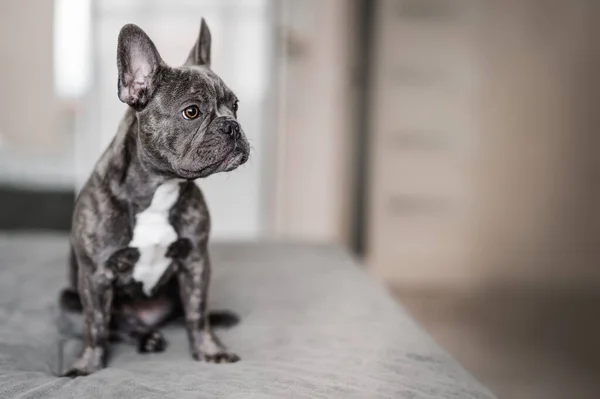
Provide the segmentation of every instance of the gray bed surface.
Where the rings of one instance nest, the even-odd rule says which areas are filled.
[[[243,358],[236,364],[216,365],[194,362],[189,356],[184,328],[176,323],[163,329],[170,346],[161,354],[139,355],[133,347],[122,344],[113,345],[108,368],[87,377],[72,379],[56,377],[62,359],[65,368],[73,359],[81,342],[68,340],[62,349],[55,322],[57,293],[66,283],[67,238],[55,235],[0,235],[0,398],[266,398],[376,398],[423,399],[428,398],[485,399],[494,397],[431,340],[388,294],[384,288],[366,273],[342,250],[327,246],[274,243],[212,245],[213,277],[210,308],[233,310],[241,316],[241,323],[232,329],[216,331],[222,340]]]

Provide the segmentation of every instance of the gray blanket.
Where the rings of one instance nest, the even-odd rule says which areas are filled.
[[[343,251],[331,247],[266,243],[216,245],[212,248],[214,271],[211,299],[211,308],[233,310],[242,317],[241,324],[231,329],[216,332],[243,360],[234,364],[214,365],[195,362],[190,359],[183,327],[175,323],[164,330],[170,345],[165,353],[140,356],[132,346],[114,344],[108,368],[90,376],[73,380],[54,377],[62,363],[65,368],[73,359],[80,344],[76,339],[62,343],[55,324],[57,293],[66,281],[67,242],[65,236],[33,236],[0,236],[0,398],[178,398],[407,398],[416,399],[450,398],[461,399],[493,397],[444,352],[416,325],[399,305]]]

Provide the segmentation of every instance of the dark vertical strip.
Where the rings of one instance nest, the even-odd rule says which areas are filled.
[[[357,94],[355,116],[355,153],[354,174],[355,178],[354,193],[354,212],[352,246],[353,251],[360,257],[364,256],[366,249],[367,217],[369,177],[369,148],[370,142],[369,138],[371,107],[371,76],[373,60],[375,13],[378,1],[366,0],[358,0],[355,39],[357,46],[356,56],[357,78]]]

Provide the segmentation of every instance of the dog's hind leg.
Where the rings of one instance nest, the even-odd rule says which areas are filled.
[[[114,308],[112,314],[109,330],[109,339],[112,341],[123,342],[128,344],[135,345],[140,353],[144,353],[161,352],[167,347],[167,342],[161,333],[154,327],[148,325],[133,312],[129,310]],[[69,336],[82,338],[84,332],[82,306],[78,292],[70,288],[66,288],[61,293],[59,302],[61,311],[60,327],[64,334]]]
[[[162,333],[153,327],[147,325],[134,314],[122,311],[113,314],[113,322],[111,326],[111,339],[135,345],[139,353],[154,353],[164,351],[167,346],[167,342]]]

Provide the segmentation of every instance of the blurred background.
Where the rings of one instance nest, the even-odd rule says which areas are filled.
[[[169,65],[182,64],[197,36],[201,16],[206,18],[213,36],[213,68],[241,99],[239,117],[254,148],[250,162],[240,169],[197,182],[205,192],[213,218],[213,240],[288,239],[332,243],[347,247],[379,278],[426,329],[471,372],[502,398],[599,398],[600,390],[596,378],[600,369],[599,320],[600,290],[600,161],[596,154],[600,144],[599,79],[600,2],[593,0],[81,0],[1,0],[0,5],[0,229],[7,234],[42,231],[67,233],[75,195],[114,133],[125,108],[116,95],[116,39],[122,24],[135,22],[148,33]]]

